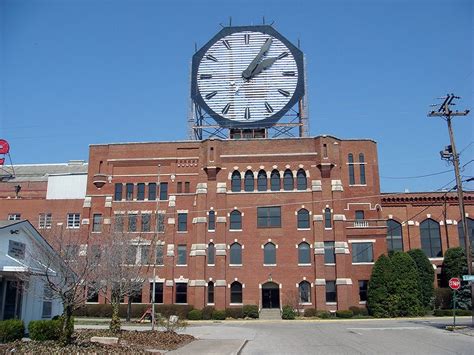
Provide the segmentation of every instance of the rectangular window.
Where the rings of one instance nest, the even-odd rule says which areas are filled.
[[[67,216],[67,228],[70,229],[76,229],[80,228],[80,214],[78,213],[68,213]]]
[[[121,201],[122,199],[122,191],[123,187],[122,183],[116,183],[115,185],[114,200],[117,201]]]
[[[133,200],[133,193],[134,187],[133,183],[127,183],[126,186],[126,200],[129,201]]]
[[[152,201],[155,200],[156,200],[156,193],[157,187],[156,183],[149,183],[148,186],[148,200]]]
[[[137,215],[135,214],[129,214],[128,217],[128,231],[131,232],[136,232],[137,230]]]
[[[361,302],[363,301],[367,301],[367,295],[368,285],[368,281],[366,280],[359,280],[359,298]]]
[[[128,245],[127,250],[126,259],[126,263],[129,265],[135,265],[137,261],[137,254],[138,246],[136,245]]]
[[[155,290],[154,294],[155,296],[153,301],[153,282],[150,282],[150,302],[159,303],[163,303],[163,286],[164,286],[162,282],[155,282]]]
[[[99,301],[99,291],[96,283],[92,281],[89,287],[87,287],[87,302],[96,303],[100,302]]]
[[[52,214],[50,213],[42,213],[40,214],[39,215],[39,224],[38,222],[39,229],[50,229],[52,224]]]
[[[142,245],[141,247],[140,245],[141,254],[140,258],[141,260],[141,264],[144,265],[148,265],[149,263],[149,254],[150,246],[148,245]]]
[[[101,232],[102,224],[102,214],[93,214],[93,220],[92,231],[95,232]]]
[[[164,246],[162,245],[158,245],[156,246],[155,263],[157,265],[164,265]]]
[[[211,210],[210,212],[209,210],[208,225],[208,230],[210,231],[214,231],[215,229],[215,223],[216,221],[215,216],[215,212]]]
[[[277,228],[281,227],[281,206],[276,206],[274,207],[257,207],[257,224],[259,228]]]
[[[151,214],[146,213],[141,215],[141,231],[144,232],[148,232],[151,230],[150,226],[151,218]]]
[[[176,283],[176,294],[175,303],[187,304],[187,283]]]
[[[165,214],[161,212],[158,212],[157,217],[157,232],[159,232],[163,233],[165,229]]]
[[[138,183],[137,186],[137,200],[144,200],[145,194],[145,184],[143,183]]]
[[[186,193],[190,193],[190,182],[185,182],[185,186],[184,191]]]
[[[131,303],[142,303],[142,292],[143,284],[140,282],[133,282],[131,288],[131,293],[129,297]]]
[[[361,221],[364,220],[364,211],[362,210],[356,210],[355,213],[355,218],[357,221]]]
[[[177,265],[186,265],[187,261],[186,259],[187,259],[186,245],[178,245],[178,254]]]
[[[51,318],[52,314],[52,298],[53,294],[51,290],[48,286],[44,285],[43,305],[42,310],[42,318]]]
[[[12,213],[14,214],[9,214],[8,216],[8,220],[11,221],[17,221],[21,219],[21,214],[17,213]]]
[[[114,220],[114,231],[117,232],[123,232],[124,222],[124,216],[120,214],[116,214]]]
[[[324,260],[326,264],[334,264],[335,262],[335,243],[332,241],[327,241],[329,242],[324,242]]]
[[[187,231],[187,213],[178,213],[178,231]]]
[[[182,193],[182,182],[177,182],[177,193]]]
[[[159,193],[160,197],[160,200],[167,200],[168,198],[168,184],[167,182],[164,182],[160,183],[160,189]]]
[[[363,242],[359,243],[352,243],[352,262],[355,263],[369,262],[373,262],[373,243],[371,242]]]
[[[326,302],[337,302],[337,295],[336,282],[334,281],[326,281]]]

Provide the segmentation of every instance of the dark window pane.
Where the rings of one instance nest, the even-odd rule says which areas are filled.
[[[276,206],[274,207],[257,207],[257,224],[259,228],[277,228],[281,227],[281,206]]]
[[[154,296],[155,294],[154,302],[157,303],[163,303],[163,283],[161,282],[155,282],[155,291]],[[150,302],[153,302],[153,282],[150,282],[150,293],[149,291],[150,297]]]
[[[442,257],[441,240],[439,224],[435,221],[431,219],[427,219],[420,223],[421,248],[427,256],[432,258],[437,257]]]
[[[276,248],[274,244],[272,243],[266,243],[264,247],[264,264],[268,265],[272,265],[276,264]]]
[[[373,256],[373,243],[369,242],[370,243],[352,243],[352,263],[368,262],[372,262],[374,261]]]
[[[129,200],[127,201],[133,200],[133,195],[134,185],[131,183],[127,183],[126,186],[126,200]]]
[[[359,280],[359,297],[360,301],[367,301],[367,295],[368,285],[368,281],[366,280]]]
[[[138,245],[130,245],[127,247],[126,262],[126,263],[132,265],[136,264],[136,258]]]
[[[114,227],[115,232],[123,232],[124,220],[124,216],[119,214],[117,214],[116,216],[115,214]]]
[[[297,190],[306,190],[307,188],[307,180],[305,171],[303,169],[299,169],[297,173]]]
[[[114,200],[117,201],[121,201],[122,199],[122,191],[123,185],[120,183],[116,183],[115,185]]]
[[[151,215],[149,214],[143,214],[141,215],[142,219],[141,228],[142,232],[148,232],[152,229],[150,227]]]
[[[326,281],[326,302],[337,302],[337,294],[336,285],[335,281]]]
[[[233,265],[241,265],[242,263],[242,249],[241,245],[237,243],[233,243],[230,248],[230,264]]]
[[[157,231],[160,232],[164,232],[165,228],[165,214],[160,212],[160,213],[157,214]]]
[[[324,255],[324,259],[326,264],[331,264],[335,263],[335,243],[331,241],[327,241],[329,242],[324,242],[324,250],[325,254]]]
[[[129,214],[128,217],[128,231],[131,232],[136,232],[137,230],[137,215],[135,214]]]
[[[214,283],[212,282],[208,282],[208,288],[207,286],[208,296],[207,303],[212,304],[214,303]]]
[[[208,230],[210,231],[214,231],[215,229],[215,211],[211,211],[213,210],[209,211],[208,224]]]
[[[187,213],[178,213],[178,231],[187,231]]]
[[[300,209],[297,214],[297,228],[306,229],[310,228],[310,220],[309,211],[305,209]]]
[[[348,163],[349,175],[349,184],[354,186],[355,182],[354,165],[353,154],[349,154],[348,156],[348,160],[349,164]]]
[[[361,153],[360,152],[359,157],[360,179],[360,184],[366,184],[365,167],[364,156],[365,155]]]
[[[136,282],[131,287],[131,293],[129,296],[131,300],[131,303],[141,303],[142,301],[142,287],[143,287],[142,283]]]
[[[356,210],[355,213],[355,219],[358,221],[363,221],[365,216],[363,210]]]
[[[160,190],[159,192],[160,200],[167,200],[168,198],[168,184],[167,182],[163,182],[161,183],[160,184]]]
[[[310,283],[306,281],[302,281],[299,285],[299,302],[302,303],[307,303],[311,302],[311,287]]]
[[[258,174],[258,178],[257,185],[258,191],[267,191],[267,176],[265,171],[264,170],[260,170]]]
[[[162,245],[157,245],[156,248],[155,261],[156,265],[164,265],[164,246]]]
[[[232,173],[231,180],[231,191],[233,192],[237,192],[241,191],[241,176],[239,171],[235,171]]]
[[[391,219],[390,218],[387,222],[387,235],[386,239],[387,243],[387,249],[389,252],[392,251],[403,251],[402,225],[396,221]]]
[[[102,223],[102,214],[94,214],[93,217],[93,229],[92,227],[93,232],[99,232],[101,231]]]
[[[190,193],[190,182],[185,182],[185,186],[184,191],[186,193]]]
[[[283,184],[284,190],[289,191],[293,190],[294,188],[294,183],[293,174],[291,170],[287,169],[288,170],[285,170],[283,178]]]
[[[231,285],[231,298],[230,302],[233,303],[242,303],[242,286],[240,283],[235,281]]]
[[[244,190],[247,191],[253,191],[254,189],[254,176],[252,171],[248,171],[245,173],[244,182]]]
[[[298,263],[301,264],[310,264],[311,262],[311,254],[310,247],[308,243],[303,242],[298,245]]]
[[[331,210],[330,208],[326,208],[324,213],[325,227],[326,228],[332,228],[332,221]]]
[[[271,191],[279,191],[281,187],[279,171],[275,170],[274,169],[271,173],[270,178]]]
[[[149,264],[149,256],[150,246],[148,245],[142,245],[141,248],[141,263],[142,265],[146,265]]]
[[[178,245],[178,256],[177,265],[186,265],[187,261],[187,258],[186,245]]]
[[[156,200],[156,190],[157,186],[156,183],[149,183],[148,186],[148,200],[152,201],[155,200]]]
[[[185,283],[176,283],[176,296],[175,303],[187,303],[187,284]]]
[[[468,218],[466,218],[467,222],[468,232],[469,238],[471,245],[471,250],[474,255],[474,245],[473,241],[474,237],[474,219]],[[458,220],[458,228],[459,242],[459,246],[465,250],[465,244],[464,231],[461,219],[459,222]]]
[[[214,265],[215,263],[215,245],[212,243],[211,242],[208,246],[207,259],[207,264],[210,265]]]
[[[230,230],[241,230],[242,228],[242,220],[241,213],[238,211],[235,210],[230,213]]]
[[[138,183],[137,186],[137,200],[144,200],[145,194],[145,184],[143,183]]]

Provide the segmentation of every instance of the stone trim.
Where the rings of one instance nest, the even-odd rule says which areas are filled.
[[[332,191],[344,191],[343,187],[342,182],[341,180],[331,180]]]
[[[174,255],[174,247],[176,247],[172,244],[168,244],[167,247],[167,256],[169,257],[173,257]]]
[[[216,279],[215,284],[214,286],[217,287],[227,287],[227,283],[226,280],[217,280]]]
[[[221,193],[226,193],[227,191],[226,183],[225,182],[223,183],[217,183],[217,186],[216,191],[218,194]]]
[[[326,280],[324,279],[315,279],[314,285],[317,286],[326,286]]]
[[[107,208],[111,208],[112,206],[112,196],[106,196],[105,201],[105,205],[103,205]]]
[[[165,282],[165,286],[170,287],[172,287],[174,284],[173,280],[166,280]]]
[[[193,218],[192,222],[193,224],[202,223],[207,223],[207,218],[205,217],[197,217]]]
[[[87,196],[84,198],[83,207],[84,208],[90,208],[91,206],[92,197],[91,196]]]
[[[196,187],[196,194],[207,194],[208,189],[207,188],[207,183],[198,183]]]
[[[322,191],[322,184],[321,180],[312,180],[311,183],[311,190],[314,191]]]
[[[353,283],[352,284],[352,279],[348,278],[337,278],[336,281],[336,285],[352,285]]]

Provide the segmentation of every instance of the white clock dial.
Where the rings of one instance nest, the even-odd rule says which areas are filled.
[[[213,44],[202,57],[197,70],[197,85],[199,93],[207,105],[217,114],[232,121],[249,123],[258,121],[268,118],[285,107],[295,92],[298,81],[298,71],[297,64],[289,48],[278,39],[262,32],[244,31],[230,34],[222,38]],[[261,56],[262,47],[268,50]],[[254,63],[253,68],[249,67]]]

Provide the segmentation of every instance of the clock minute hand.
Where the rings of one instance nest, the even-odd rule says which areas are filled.
[[[270,57],[272,58],[267,58],[260,62],[254,70],[251,75],[251,78],[255,76],[264,70],[270,67],[278,58],[279,57]]]
[[[255,69],[262,56],[268,51],[272,43],[272,39],[270,36],[265,42],[261,48],[259,53],[257,55],[249,65],[242,73],[242,77],[246,79],[250,79],[252,75],[252,73]]]

